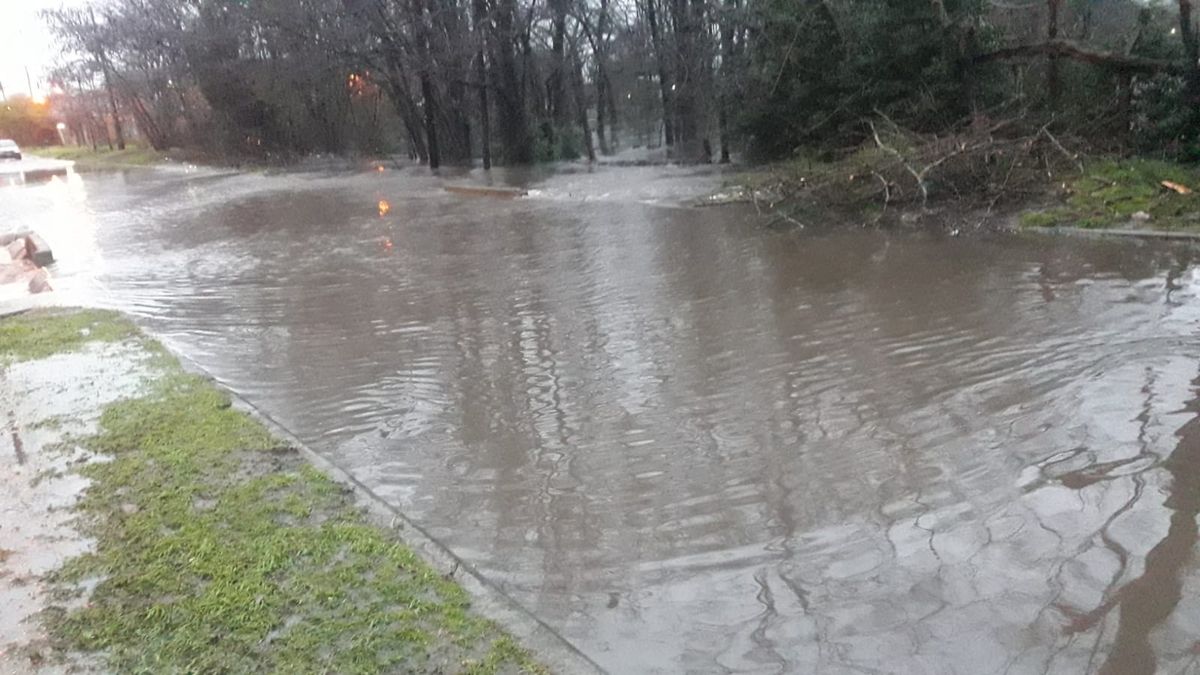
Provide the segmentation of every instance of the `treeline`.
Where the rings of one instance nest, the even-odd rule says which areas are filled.
[[[22,145],[38,146],[57,143],[59,139],[55,121],[48,105],[25,96],[16,95],[7,98],[0,106],[0,138],[11,139]]]
[[[122,145],[130,124],[154,148],[189,147],[252,155],[406,152],[433,167],[443,163],[520,163],[606,154],[634,146],[665,147],[674,159],[687,162],[726,161],[735,151],[766,159],[808,150],[847,147],[870,137],[869,119],[880,118],[923,133],[1007,116],[1033,116],[1115,148],[1199,159],[1200,57],[1191,0],[1152,2],[1129,0],[489,0],[96,0],[92,6],[46,13],[64,48],[64,61],[53,75],[58,109],[75,138]]]

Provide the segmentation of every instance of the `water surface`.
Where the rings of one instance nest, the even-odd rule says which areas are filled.
[[[508,201],[450,196],[440,186],[481,176],[434,178],[412,170],[356,175],[238,175],[186,170],[95,175],[0,191],[9,226],[42,228],[62,259],[59,284],[69,293],[131,313],[441,539],[612,672],[1138,672],[1195,670],[1200,644],[1200,570],[1194,557],[1200,501],[1200,302],[1195,250],[1185,246],[1013,236],[965,238],[863,230],[781,231],[764,227],[752,210],[681,208],[679,203],[718,185],[718,175],[682,169],[608,168],[592,173],[509,175],[532,190],[528,198]]]

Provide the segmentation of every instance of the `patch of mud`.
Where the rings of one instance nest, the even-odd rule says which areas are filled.
[[[88,550],[90,543],[72,527],[74,505],[88,482],[71,469],[97,458],[70,440],[94,433],[102,409],[111,402],[137,394],[148,378],[145,353],[134,343],[90,345],[80,352],[56,355],[42,360],[20,362],[0,369],[0,514],[0,608],[0,675],[57,669],[43,661],[46,637],[36,617],[54,604],[43,578],[67,560]],[[73,664],[72,669],[77,672],[82,664]]]

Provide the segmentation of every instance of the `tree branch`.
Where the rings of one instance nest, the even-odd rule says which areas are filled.
[[[1061,57],[1092,64],[1120,72],[1153,74],[1160,73],[1180,74],[1185,71],[1183,64],[1173,61],[1145,58],[1118,53],[1093,50],[1068,40],[1055,40],[1037,44],[1013,46],[978,55],[974,59],[975,64],[998,60],[1031,58],[1036,57]]]

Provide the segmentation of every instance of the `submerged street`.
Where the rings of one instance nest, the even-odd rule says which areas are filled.
[[[749,207],[695,208],[688,203],[721,187],[722,176],[709,168],[629,167],[495,173],[496,185],[529,191],[517,200],[464,196],[445,187],[487,182],[482,171],[431,177],[425,168],[357,173],[249,174],[186,167],[64,176],[0,188],[4,230],[38,230],[55,248],[57,301],[121,309],[415,521],[592,659],[614,673],[693,672],[1191,672],[1200,653],[1200,563],[1194,558],[1200,502],[1200,257],[1191,245],[1024,235],[963,236],[854,229],[773,229]]]

